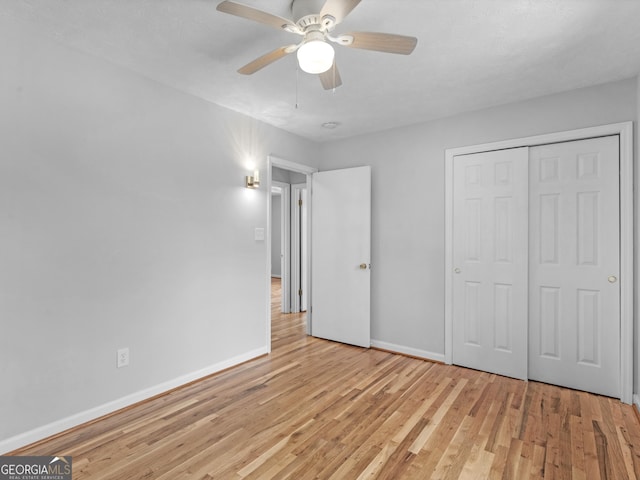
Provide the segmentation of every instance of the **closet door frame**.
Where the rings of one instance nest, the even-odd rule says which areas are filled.
[[[633,352],[634,332],[633,317],[634,291],[633,274],[634,266],[633,239],[634,233],[633,200],[633,121],[612,124],[514,139],[477,145],[449,149],[445,150],[445,332],[444,359],[447,364],[452,364],[453,338],[453,247],[453,161],[455,156],[510,148],[529,147],[553,143],[565,142],[614,135],[618,135],[620,143],[620,312],[621,316],[620,355],[620,400],[625,403],[632,404],[633,390]]]

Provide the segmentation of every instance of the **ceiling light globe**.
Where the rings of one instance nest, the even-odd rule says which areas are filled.
[[[297,51],[297,56],[300,68],[304,71],[311,74],[318,74],[323,73],[330,69],[333,65],[335,52],[332,46],[323,40],[312,40],[304,43]]]

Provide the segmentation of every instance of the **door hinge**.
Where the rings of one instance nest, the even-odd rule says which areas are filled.
[[[303,290],[299,289],[298,294],[300,296],[302,296],[302,291]]]
[[[302,206],[303,202],[302,199],[299,199],[298,201],[298,205],[301,206]]]

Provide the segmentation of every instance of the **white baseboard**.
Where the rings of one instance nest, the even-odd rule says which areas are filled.
[[[281,275],[277,274],[271,274],[272,279],[273,278],[276,278],[281,279]]]
[[[372,347],[399,353],[416,357],[444,363],[445,359],[444,354],[435,353],[410,347],[390,343],[372,339],[370,343]]]
[[[175,388],[242,363],[268,353],[266,346],[261,348],[248,352],[199,370],[142,390],[118,399],[42,426],[9,438],[0,440],[0,453],[12,451],[95,419],[163,393]]]
[[[633,394],[633,404],[638,410],[640,413],[640,395],[638,394]]]

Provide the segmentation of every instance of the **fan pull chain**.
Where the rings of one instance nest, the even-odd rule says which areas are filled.
[[[336,95],[335,94],[336,90],[336,63],[335,60],[332,66],[333,74],[333,83],[332,94]]]
[[[295,98],[295,108],[297,111],[298,107],[298,94],[299,74],[299,68],[296,61],[296,79]]]

